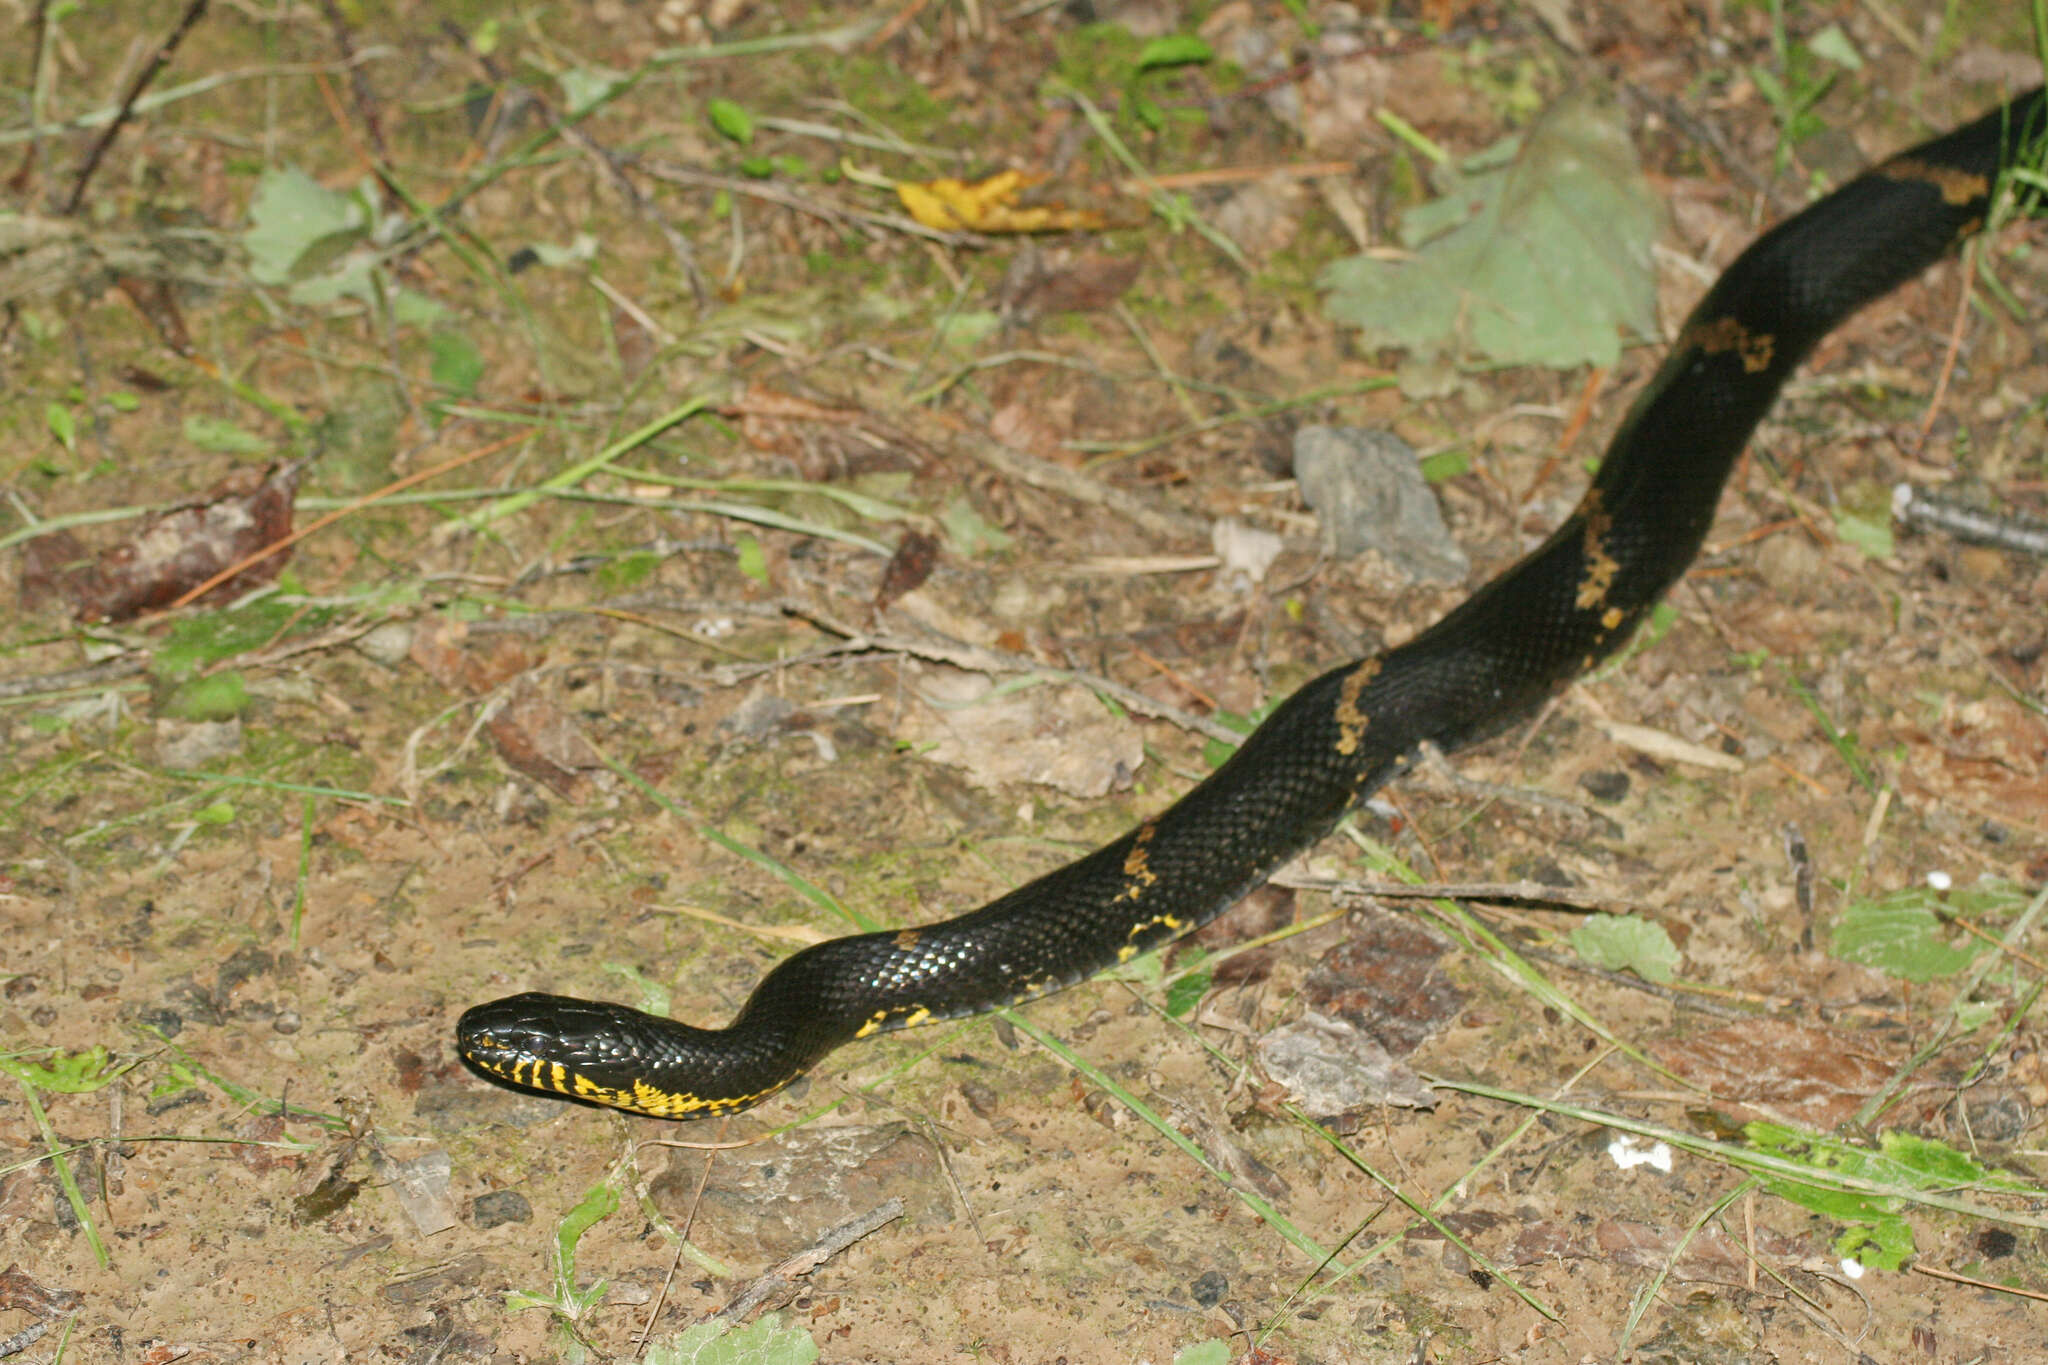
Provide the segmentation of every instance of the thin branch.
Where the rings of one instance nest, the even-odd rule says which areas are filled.
[[[351,92],[368,141],[377,161],[384,164],[389,160],[380,117],[377,112],[366,77],[356,59],[356,55],[347,20],[336,0],[322,0],[322,8],[329,23],[335,43],[346,66]]]
[[[109,147],[132,115],[136,102],[167,64],[190,31],[204,15],[208,6],[208,0],[192,0],[177,27],[136,74],[113,119],[92,148],[79,172],[71,192],[61,211],[64,216],[74,215],[79,209],[88,184]]]
[[[744,1287],[712,1317],[716,1320],[739,1321],[769,1299],[794,1289],[794,1281],[807,1277],[816,1268],[888,1223],[904,1215],[905,1205],[901,1197],[892,1197],[885,1202],[826,1231],[810,1246],[789,1257]]]
[[[49,0],[37,0],[31,26],[33,46],[28,87],[29,121],[32,126],[40,125],[43,70],[48,40],[48,18]],[[41,153],[41,137],[32,137],[20,165],[8,182],[8,188],[18,195],[26,191]]]

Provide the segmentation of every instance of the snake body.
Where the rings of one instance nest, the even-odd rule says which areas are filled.
[[[879,1032],[1024,1001],[1063,988],[1205,924],[1330,829],[1348,808],[1411,764],[1425,741],[1449,751],[1494,731],[1615,649],[1697,555],[1732,465],[1801,358],[1851,313],[1917,274],[1982,225],[1999,175],[2037,141],[2045,116],[2039,89],[1878,165],[1757,238],[1712,286],[1623,422],[1575,512],[1541,545],[1405,645],[1335,668],[1303,686],[1250,735],[1230,760],[1173,805],[1111,843],[969,913],[923,927],[840,938],[799,951],[768,972],[728,1028],[706,1030],[610,1004],[529,992],[470,1008],[458,1022],[458,1052],[473,1069],[502,1083],[669,1119],[735,1113],[773,1094],[845,1042]]]

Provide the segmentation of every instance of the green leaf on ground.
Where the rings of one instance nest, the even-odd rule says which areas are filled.
[[[1863,59],[1838,23],[1831,23],[1807,39],[1806,46],[1813,54],[1847,70],[1856,71],[1863,67]]]
[[[707,117],[716,131],[731,141],[742,146],[751,145],[755,131],[754,120],[745,108],[730,100],[716,97],[707,103]]]
[[[1650,253],[1661,221],[1661,204],[1642,175],[1625,126],[1615,113],[1579,96],[1559,101],[1513,145],[1502,144],[1469,164],[1443,197],[1406,214],[1401,235],[1413,256],[1399,262],[1356,256],[1329,265],[1321,278],[1331,316],[1359,327],[1368,345],[1403,347],[1420,359],[1440,357],[1495,364],[1610,365],[1617,359],[1623,331],[1647,338],[1656,334],[1655,280]]]
[[[582,1289],[576,1283],[576,1258],[579,1239],[592,1227],[615,1212],[620,1204],[619,1190],[606,1182],[591,1187],[580,1202],[557,1225],[553,1261],[554,1281],[551,1295],[537,1295],[515,1290],[506,1292],[507,1307],[516,1310],[541,1307],[571,1322],[579,1320],[605,1298],[606,1282],[601,1279]]]
[[[238,608],[176,620],[152,653],[148,671],[162,683],[181,683],[208,664],[244,653],[272,640],[289,627],[310,626],[316,617],[323,623],[331,613],[325,610],[316,610],[294,619],[298,607],[267,597]]]
[[[1571,943],[1581,959],[1594,966],[1614,971],[1629,970],[1645,980],[1662,983],[1671,980],[1681,955],[1666,930],[1655,922],[1632,915],[1597,915],[1585,921],[1570,934]]]
[[[77,448],[77,425],[75,413],[68,405],[58,402],[52,402],[46,405],[45,413],[46,423],[53,436],[69,451],[75,453]]]
[[[187,442],[202,450],[233,454],[251,454],[269,451],[272,442],[226,419],[199,414],[185,416],[181,431]]]
[[[356,193],[328,190],[295,167],[267,170],[260,181],[250,207],[251,226],[243,234],[243,244],[250,257],[250,275],[260,284],[281,285],[291,281],[314,246],[321,245],[324,253],[343,249],[368,229],[370,212]]]
[[[718,1321],[699,1323],[668,1342],[650,1345],[645,1356],[646,1365],[809,1365],[818,1358],[819,1349],[809,1335],[796,1327],[784,1327],[776,1313],[769,1313],[749,1324],[737,1327]]]
[[[160,700],[156,709],[161,716],[189,721],[225,721],[241,713],[249,701],[245,681],[239,672],[231,670],[202,677],[193,677],[180,684]]]
[[[651,578],[661,563],[661,556],[649,551],[636,551],[625,553],[600,565],[595,574],[595,580],[602,593],[608,596],[620,594]]]
[[[1008,534],[982,517],[965,496],[957,497],[943,509],[939,518],[948,545],[963,558],[973,558],[1007,549],[1014,542]]]
[[[1168,989],[1164,1007],[1168,1017],[1181,1018],[1189,1014],[1198,1004],[1213,982],[1213,973],[1206,968],[1191,971],[1175,980]]]
[[[601,101],[626,79],[621,73],[598,67],[578,67],[559,73],[556,77],[570,114],[578,114]]]
[[[1895,1188],[1898,1195],[1840,1189],[1822,1181],[1812,1184],[1788,1177],[1765,1177],[1764,1186],[1771,1193],[1826,1217],[1848,1225],[1832,1245],[1837,1255],[1854,1258],[1868,1267],[1897,1271],[1916,1250],[1911,1229],[1902,1216],[1914,1193],[1972,1188],[2047,1193],[1976,1162],[1965,1153],[1934,1140],[1895,1131],[1882,1133],[1875,1151],[1828,1135],[1765,1122],[1745,1124],[1744,1137],[1759,1151],[1809,1167],[1818,1173],[1834,1173]]]
[[[79,1094],[96,1091],[125,1071],[126,1067],[109,1070],[109,1053],[105,1047],[96,1046],[74,1053],[55,1053],[44,1063],[26,1062],[17,1057],[0,1057],[0,1070],[44,1093]]]
[[[445,393],[464,398],[474,395],[485,369],[485,361],[475,344],[467,337],[458,332],[440,331],[429,337],[429,348],[432,357],[430,375],[435,385]]]
[[[1205,63],[1213,59],[1214,51],[1208,43],[1199,37],[1191,34],[1174,34],[1151,39],[1140,51],[1136,64],[1139,71],[1193,64]]]
[[[1895,546],[1888,516],[1882,520],[1865,516],[1840,505],[1834,511],[1835,528],[1838,538],[1861,552],[1866,558],[1881,559],[1890,557]]]
[[[1924,886],[1907,887],[1877,898],[1851,901],[1832,927],[1831,952],[1838,959],[1872,967],[1904,979],[1925,982],[1951,976],[1967,968],[1991,944],[1946,922],[1953,919],[1996,920],[2019,911],[2028,897],[2012,883],[1989,879],[1943,893]]]
[[[764,550],[757,537],[743,533],[734,537],[738,569],[746,576],[766,587],[769,583],[769,571]]]

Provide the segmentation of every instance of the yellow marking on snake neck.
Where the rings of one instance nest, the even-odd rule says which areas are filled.
[[[487,1036],[479,1039],[465,1054],[485,1072],[527,1089],[558,1093],[621,1110],[665,1118],[676,1118],[700,1113],[714,1116],[742,1110],[781,1090],[793,1076],[750,1094],[706,1098],[687,1092],[666,1091],[646,1081],[635,1079],[629,1089],[607,1086],[561,1063],[530,1057],[504,1059],[491,1057],[484,1051],[498,1046]],[[906,1023],[919,1023],[930,1017],[929,1011],[919,1008],[906,1019]]]
[[[1584,573],[1577,590],[1574,605],[1585,611],[1603,604],[1621,566],[1608,550],[1606,540],[1612,526],[1612,515],[1605,509],[1600,489],[1589,489],[1582,501],[1579,510],[1585,521],[1582,555]]]
[[[1358,708],[1358,701],[1364,689],[1381,671],[1382,661],[1376,656],[1362,662],[1344,678],[1333,714],[1340,732],[1335,747],[1340,755],[1350,756],[1358,750],[1371,719]]]
[[[909,950],[915,947],[920,938],[920,931],[913,929],[903,929],[896,934],[892,941],[893,946],[900,950]]]
[[[1610,632],[1618,628],[1624,618],[1624,614],[1619,607],[1609,607],[1602,617],[1601,623],[1604,630]]]
[[[1930,163],[1914,157],[1902,156],[1883,163],[1876,169],[1879,174],[1896,181],[1917,181],[1931,185],[1939,191],[1945,204],[1960,207],[1989,194],[1990,183],[1984,176]]]
[[[1696,346],[1709,356],[1730,352],[1737,354],[1746,372],[1756,373],[1768,368],[1774,355],[1775,339],[1770,333],[1753,333],[1737,318],[1725,315],[1708,322],[1687,324],[1674,347],[1674,353],[1682,351],[1689,345]]]

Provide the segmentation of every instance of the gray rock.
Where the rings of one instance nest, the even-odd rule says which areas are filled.
[[[1422,477],[1415,451],[1392,433],[1368,429],[1312,426],[1299,429],[1294,438],[1294,469],[1304,500],[1319,516],[1327,546],[1337,558],[1350,558],[1369,550],[1377,551],[1400,571],[1419,581],[1462,582],[1469,570],[1469,559],[1448,533],[1434,493]]]

